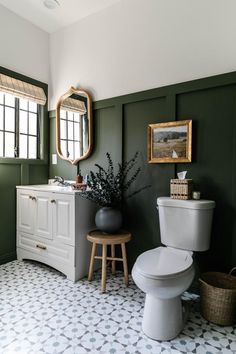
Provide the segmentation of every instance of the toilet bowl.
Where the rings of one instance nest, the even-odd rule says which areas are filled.
[[[194,277],[193,251],[203,251],[209,249],[211,226],[214,206],[216,202],[203,200],[199,201],[174,200],[166,197],[156,199],[159,211],[159,216],[161,240],[164,245],[142,253],[137,259],[132,270],[132,277],[137,286],[146,294],[142,326],[143,332],[149,337],[156,340],[169,340],[174,338],[182,331],[187,315],[186,309],[182,306],[181,297],[182,293],[188,289],[192,282]]]
[[[159,247],[152,250],[145,252],[138,257],[132,271],[132,277],[136,284],[146,294],[142,327],[144,333],[149,337],[156,340],[169,340],[177,336],[183,327],[186,316],[184,309],[181,302],[181,295],[190,285],[194,277],[194,269],[193,265],[192,252],[177,250],[167,247]],[[155,262],[155,267],[152,266]]]

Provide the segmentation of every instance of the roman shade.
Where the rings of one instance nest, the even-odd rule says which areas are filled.
[[[74,112],[82,114],[85,114],[87,112],[86,107],[84,102],[70,97],[68,97],[68,98],[64,100],[61,106],[61,108],[65,110]]]
[[[14,96],[22,98],[27,99],[41,105],[45,105],[47,99],[44,90],[40,87],[25,82],[11,77],[3,74],[0,74],[0,91],[14,95]]]

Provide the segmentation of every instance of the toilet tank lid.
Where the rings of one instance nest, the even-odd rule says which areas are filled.
[[[215,208],[215,202],[211,200],[185,200],[173,199],[169,197],[160,197],[158,198],[157,199],[157,205],[160,206],[177,207],[189,209],[211,209]]]

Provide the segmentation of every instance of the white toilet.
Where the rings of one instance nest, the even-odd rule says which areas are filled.
[[[149,337],[156,340],[169,340],[174,338],[180,333],[184,326],[186,315],[185,310],[181,302],[181,296],[183,292],[187,290],[194,278],[193,251],[205,251],[209,249],[212,219],[215,202],[204,200],[178,200],[165,197],[157,198],[157,203],[159,214],[161,241],[165,245],[145,252],[138,257],[132,270],[132,276],[135,283],[146,295],[142,327],[144,333]]]

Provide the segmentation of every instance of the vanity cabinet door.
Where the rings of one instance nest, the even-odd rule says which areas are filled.
[[[38,236],[48,239],[52,239],[52,212],[53,198],[52,193],[42,192],[37,192],[39,191],[35,192],[35,199],[33,200],[35,208],[35,235]]]
[[[22,189],[17,191],[17,229],[21,230],[21,231],[32,234],[34,233],[34,203],[32,198],[34,198],[32,191]]]
[[[58,242],[70,245],[74,245],[75,243],[74,239],[75,231],[75,204],[74,196],[65,194],[61,194],[53,193],[53,199],[54,201],[52,206],[53,218],[53,237],[54,241],[58,241]]]

